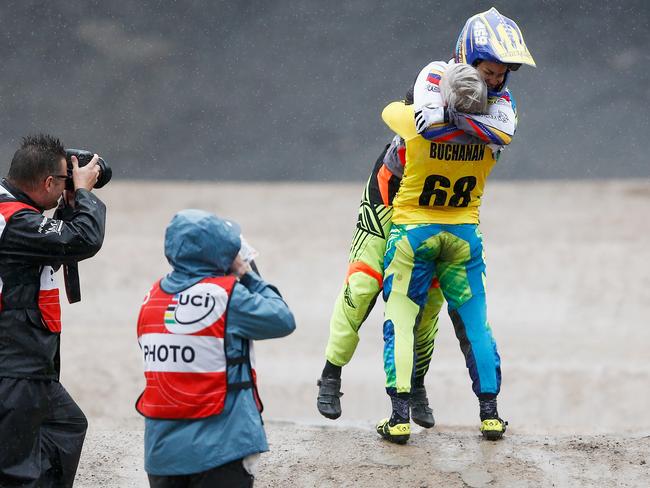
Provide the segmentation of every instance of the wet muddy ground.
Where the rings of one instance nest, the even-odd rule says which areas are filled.
[[[260,486],[386,486],[404,478],[413,486],[512,486],[634,486],[647,473],[650,393],[650,327],[650,236],[646,223],[650,210],[650,180],[573,182],[495,182],[488,184],[481,216],[487,258],[488,314],[503,361],[503,381],[498,410],[511,423],[507,440],[496,444],[482,443],[476,433],[479,412],[448,315],[443,311],[432,364],[426,383],[438,425],[431,431],[417,433],[406,447],[389,446],[377,439],[371,427],[391,408],[383,390],[381,301],[361,330],[361,341],[353,360],[343,371],[343,417],[335,422],[321,418],[315,408],[316,382],[323,364],[331,307],[345,274],[349,242],[353,232],[362,184],[199,184],[116,182],[98,193],[109,205],[107,240],[96,258],[80,264],[83,303],[64,307],[63,382],[87,414],[91,427],[81,466],[79,486],[95,486],[92,476],[115,474],[116,486],[139,486],[142,420],[132,407],[144,383],[134,327],[141,299],[151,284],[168,270],[162,247],[164,229],[174,212],[185,207],[202,208],[239,222],[248,241],[261,253],[257,261],[263,277],[277,285],[294,311],[299,329],[290,337],[256,344],[261,393],[265,404],[272,452],[262,458]]]

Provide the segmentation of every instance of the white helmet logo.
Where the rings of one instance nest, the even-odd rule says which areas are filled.
[[[473,31],[474,43],[479,46],[482,46],[488,44],[488,31],[485,25],[480,21],[478,20],[473,23]]]

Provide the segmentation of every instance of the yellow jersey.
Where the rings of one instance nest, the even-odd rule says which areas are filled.
[[[393,201],[393,222],[399,224],[416,224],[431,223],[454,224],[475,224],[479,222],[479,208],[486,180],[496,161],[492,151],[486,144],[461,144],[429,141],[418,134],[415,127],[413,107],[402,102],[393,102],[383,110],[382,117],[387,126],[405,140],[406,150],[406,160],[403,178],[399,189]]]

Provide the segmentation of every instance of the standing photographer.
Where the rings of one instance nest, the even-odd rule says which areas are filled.
[[[100,176],[97,154],[86,166],[79,167],[76,156],[71,157],[71,176],[69,176],[65,150],[59,140],[48,135],[26,136],[13,157],[8,175],[0,184],[0,487],[72,487],[87,427],[87,421],[82,411],[59,382],[60,363],[59,359],[61,327],[59,293],[54,273],[61,265],[73,265],[98,253],[104,238],[105,206],[91,191]],[[62,195],[66,204],[59,207],[52,218],[44,217],[43,211],[56,207]],[[70,177],[75,190],[65,189]]]
[[[240,488],[253,487],[255,468],[259,454],[269,449],[261,415],[263,408],[257,389],[257,373],[255,366],[254,341],[285,337],[296,329],[293,314],[275,287],[261,278],[252,268],[242,247],[241,231],[238,225],[203,210],[185,209],[175,215],[165,231],[165,255],[173,270],[154,283],[141,306],[137,328],[139,345],[142,349],[146,383],[144,391],[136,403],[137,410],[146,418],[144,440],[145,467],[151,488]]]

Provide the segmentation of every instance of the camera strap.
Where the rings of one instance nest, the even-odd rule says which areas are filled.
[[[71,304],[81,301],[80,279],[78,269],[78,263],[63,265],[64,282],[66,294],[68,301]]]

